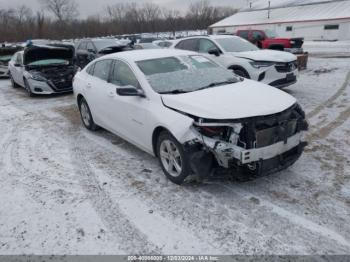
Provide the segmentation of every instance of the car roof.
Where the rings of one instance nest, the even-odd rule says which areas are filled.
[[[150,49],[146,50],[138,50],[128,51],[110,54],[102,57],[104,59],[124,59],[126,60],[135,62],[145,60],[146,60],[169,57],[173,56],[194,55],[198,55],[197,53],[189,51],[173,49]]]
[[[200,35],[187,37],[180,39],[179,40],[179,41],[183,40],[199,38],[204,38],[215,39],[213,40],[218,39],[235,38],[240,38],[240,37],[233,35],[229,35],[225,34],[227,35]]]

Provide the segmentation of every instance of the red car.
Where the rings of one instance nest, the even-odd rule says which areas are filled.
[[[275,33],[269,30],[258,30],[251,29],[247,30],[237,30],[236,35],[241,37],[251,42],[257,46],[262,49],[271,49],[285,51],[289,51],[293,53],[298,53],[302,52],[302,46],[304,42],[304,38],[278,38]]]

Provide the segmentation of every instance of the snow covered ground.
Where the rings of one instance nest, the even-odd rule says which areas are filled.
[[[336,41],[332,42],[322,41],[305,41],[304,45],[303,46],[304,50],[310,53],[311,55],[321,57],[350,57],[350,41]]]
[[[167,181],[155,159],[114,135],[105,131],[89,132],[82,127],[72,95],[28,98],[23,89],[13,89],[8,80],[0,80],[0,254],[147,254],[151,253],[164,254],[350,254],[350,75],[350,58],[329,58],[311,57],[308,70],[301,73],[299,83],[285,90],[298,98],[307,112],[311,127],[307,137],[310,143],[304,155],[294,166],[282,172],[248,182],[230,181],[224,179],[180,187]]]

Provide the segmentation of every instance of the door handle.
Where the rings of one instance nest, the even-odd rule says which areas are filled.
[[[88,87],[89,89],[93,87],[92,86],[91,83],[88,83],[87,85],[87,89]]]
[[[116,93],[112,91],[109,91],[108,94],[109,97],[114,97]]]

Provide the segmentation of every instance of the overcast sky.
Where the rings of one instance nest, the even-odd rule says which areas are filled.
[[[129,0],[76,0],[79,6],[79,11],[81,16],[84,17],[95,14],[101,13],[103,9],[106,5],[115,3],[120,2],[133,2]],[[189,0],[134,0],[134,2],[153,2],[165,7],[172,8],[176,8],[180,10],[184,10],[191,1]],[[0,0],[0,8],[4,8],[15,7],[24,4],[31,7],[33,10],[40,9],[40,5],[38,4],[38,0]],[[235,7],[240,7],[247,4],[248,0],[210,0],[213,4],[218,5],[229,5]]]

